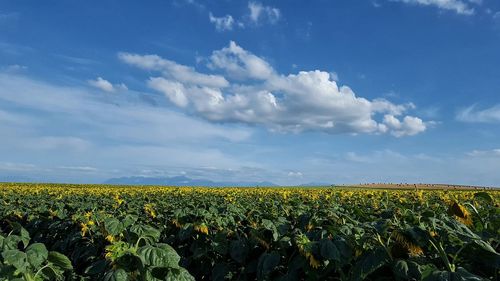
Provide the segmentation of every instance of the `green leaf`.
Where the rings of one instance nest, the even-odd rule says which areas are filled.
[[[3,250],[16,250],[18,249],[18,245],[22,240],[22,238],[20,236],[16,235],[10,235],[4,239],[3,244]]]
[[[340,261],[340,252],[336,246],[332,241],[328,239],[325,239],[320,241],[320,252],[322,257],[328,260],[339,261]]]
[[[116,265],[121,268],[125,269],[128,272],[132,272],[140,269],[143,268],[143,264],[142,259],[138,256],[132,253],[125,253],[117,258],[116,261]]]
[[[58,252],[52,251],[48,253],[48,261],[54,265],[55,266],[63,270],[71,270],[74,268],[73,267],[70,260],[64,255]]]
[[[230,256],[236,261],[242,265],[245,261],[249,251],[248,247],[244,241],[242,240],[232,240],[230,244]]]
[[[458,267],[455,272],[441,271],[437,270],[433,272],[428,276],[427,276],[421,280],[426,281],[446,281],[450,280],[451,281],[455,280],[466,281],[487,281],[487,279],[481,277],[473,274],[461,267]]]
[[[149,238],[151,239],[148,239],[150,243],[158,242],[161,234],[161,232],[157,229],[148,225],[134,225],[130,228],[130,232],[135,233],[138,237]]]
[[[13,224],[12,222],[13,231],[16,235],[20,236],[22,243],[23,241],[24,248],[26,248],[29,244],[30,239],[30,235],[28,231],[20,224],[16,222],[14,222]]]
[[[138,219],[138,217],[134,215],[128,214],[127,214],[123,220],[123,222],[122,223],[124,228],[127,228],[135,223]]]
[[[109,271],[105,274],[104,279],[104,281],[126,281],[131,280],[128,275],[128,273],[123,269],[116,269],[118,270]]]
[[[361,256],[354,266],[351,272],[351,280],[362,280],[366,278],[370,274],[387,263],[388,257],[386,251],[382,248],[378,248],[373,251],[368,252]]]
[[[393,267],[393,271],[396,276],[403,279],[410,279],[408,278],[409,272],[409,268],[407,262],[403,260],[397,260]]]
[[[48,252],[44,244],[40,243],[35,243],[27,247],[26,251],[28,262],[35,268],[39,268],[48,257]]]
[[[479,192],[474,194],[474,200],[478,201],[482,201],[488,204],[492,204],[494,200],[493,199],[489,193],[485,192]]]
[[[28,265],[27,261],[27,257],[26,253],[23,252],[18,250],[7,250],[2,252],[2,256],[5,264],[14,266],[18,272],[25,272]]]
[[[64,271],[60,269],[59,268],[49,264],[49,266],[42,269],[42,274],[45,278],[47,280],[64,280]]]
[[[172,268],[179,268],[178,264],[180,260],[180,256],[177,254],[173,248],[166,244],[161,244],[160,248],[149,245],[144,246],[138,249],[138,253],[139,257],[143,260],[146,265],[153,266]]]
[[[260,280],[264,279],[269,273],[273,271],[275,267],[279,264],[280,260],[280,256],[277,252],[274,252],[270,253],[264,253],[260,256],[257,267],[257,278]]]
[[[186,269],[182,268],[177,268],[179,269],[171,269],[165,280],[168,281],[195,281],[195,279]]]
[[[166,267],[153,267],[149,269],[152,276],[155,278],[162,280],[164,280],[169,273],[170,271],[170,269]]]
[[[122,233],[124,229],[123,223],[122,225],[118,219],[114,218],[107,218],[104,222],[105,228],[108,233],[112,235],[116,236]]]
[[[262,226],[266,229],[271,231],[273,236],[273,241],[277,241],[279,237],[279,234],[277,228],[273,222],[267,219],[263,219],[262,222]]]
[[[85,274],[88,275],[96,275],[101,273],[105,270],[107,265],[105,260],[99,260],[93,263],[85,269]]]

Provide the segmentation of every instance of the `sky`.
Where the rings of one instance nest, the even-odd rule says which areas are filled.
[[[379,182],[443,183],[500,186],[500,2],[496,0],[319,0],[304,1],[176,0],[125,1],[121,0],[57,1],[0,0],[0,180],[87,183],[99,183],[111,178],[127,176],[166,177],[183,175],[188,177],[221,181],[270,181],[284,186],[311,182],[340,184]]]

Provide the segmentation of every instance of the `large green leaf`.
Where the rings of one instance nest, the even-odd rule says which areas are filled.
[[[149,243],[159,242],[158,241],[160,237],[161,233],[158,229],[157,229],[148,225],[144,225],[136,224],[137,225],[133,225],[130,229],[130,232],[135,233],[138,237],[142,237],[147,239]]]
[[[230,256],[235,260],[241,264],[243,264],[245,261],[248,255],[249,250],[247,244],[242,240],[232,240],[230,244]]]
[[[2,256],[5,264],[14,266],[18,272],[25,272],[28,266],[26,253],[23,252],[18,250],[7,250],[2,252]]]
[[[124,228],[123,224],[117,219],[115,218],[109,218],[104,221],[105,228],[108,233],[114,236],[116,236],[123,232]]]
[[[487,204],[492,204],[494,200],[493,199],[489,193],[485,192],[478,192],[474,194],[474,200],[479,201],[481,201]]]
[[[132,253],[129,252],[124,254],[117,258],[115,262],[117,266],[124,269],[128,272],[132,272],[143,268],[143,264],[142,259],[138,256]]]
[[[51,250],[48,254],[48,258],[47,260],[55,266],[63,270],[72,270],[73,268],[71,261],[64,255],[58,252],[52,251]]]
[[[280,261],[280,256],[277,252],[273,252],[271,253],[264,253],[260,256],[257,267],[257,278],[260,280],[264,279],[268,274],[272,272],[279,263]]]
[[[340,261],[341,257],[340,251],[337,247],[331,240],[327,239],[324,239],[320,241],[320,252],[322,257],[328,260],[339,261]]]
[[[378,248],[374,250],[367,252],[359,258],[359,259],[351,270],[351,280],[362,280],[366,278],[370,274],[388,262],[388,257],[386,251],[382,248]]]
[[[266,229],[272,231],[273,241],[277,241],[279,237],[279,233],[276,226],[272,221],[267,219],[263,219],[262,222],[262,226]]]
[[[48,257],[48,252],[44,244],[40,243],[34,243],[27,247],[26,251],[28,262],[35,268],[39,268]]]
[[[23,243],[25,249],[28,245],[30,241],[30,235],[28,231],[20,224],[16,222],[14,222],[13,224],[12,222],[13,233],[21,237],[21,240]]]
[[[487,279],[481,277],[473,274],[461,267],[458,267],[455,272],[441,271],[435,271],[430,274],[430,275],[424,277],[422,281],[487,281]]]
[[[128,274],[124,269],[115,269],[117,270],[110,271],[106,273],[104,277],[104,281],[128,281],[132,279],[128,277],[130,276]]]
[[[171,269],[165,280],[168,281],[195,281],[195,279],[186,269],[182,268],[177,268],[179,269]]]
[[[139,257],[143,260],[146,265],[153,266],[172,268],[179,268],[178,264],[180,260],[180,257],[173,248],[166,244],[161,244],[157,247],[150,245],[146,245],[138,249],[138,253]]]

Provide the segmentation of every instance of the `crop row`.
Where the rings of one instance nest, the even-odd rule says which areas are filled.
[[[365,190],[340,188],[205,188],[145,187],[124,187],[93,185],[52,185],[0,184],[0,247],[1,251],[0,280],[144,280],[446,280],[495,280],[499,278],[500,258],[500,210],[498,206],[500,191]]]

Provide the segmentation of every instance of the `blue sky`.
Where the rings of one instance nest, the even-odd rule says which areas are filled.
[[[372,182],[422,182],[500,185],[500,2],[493,0],[458,0],[218,1],[184,0],[162,1],[54,1],[1,0],[0,6],[0,179],[12,180],[98,183],[114,176],[185,176],[222,181],[269,181],[289,185],[310,182],[347,183]]]

